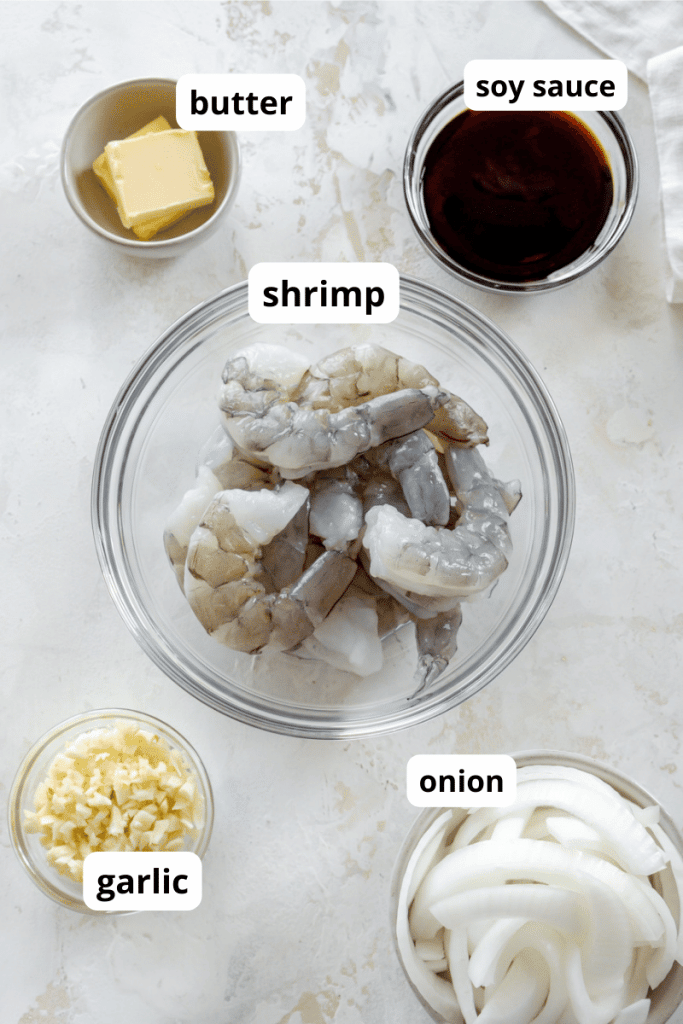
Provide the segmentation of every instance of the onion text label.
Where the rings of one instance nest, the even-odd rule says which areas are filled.
[[[136,851],[132,852],[95,852],[88,855],[83,862],[83,900],[90,909],[103,911],[180,910],[192,910],[200,904],[202,896],[202,862],[196,854],[185,851],[167,853]]]
[[[189,74],[181,77],[176,85],[176,119],[180,127],[185,130],[292,131],[303,127],[306,114],[306,87],[302,77],[292,74]]]
[[[621,109],[627,102],[628,78],[626,66],[619,60],[472,60],[466,65],[464,75],[464,99],[467,106],[476,111],[509,110],[560,110],[577,111]]]
[[[510,755],[415,755],[409,761],[407,767],[407,798],[412,805],[422,807],[499,807],[511,805],[516,797],[516,763]]]
[[[259,323],[390,323],[398,316],[400,297],[400,281],[397,269],[389,263],[259,263],[252,268],[248,276],[248,310],[252,319]]]

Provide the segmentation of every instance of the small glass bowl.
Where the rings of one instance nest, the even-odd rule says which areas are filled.
[[[637,198],[639,177],[637,159],[632,142],[624,124],[618,114],[608,111],[583,111],[573,115],[585,124],[600,144],[607,157],[613,179],[613,199],[606,221],[594,242],[574,261],[542,278],[528,281],[501,281],[461,265],[443,249],[432,233],[424,204],[423,183],[426,157],[435,139],[450,121],[468,109],[465,103],[463,82],[459,82],[437,98],[421,116],[408,141],[403,171],[404,193],[409,213],[418,237],[428,252],[442,267],[461,280],[487,291],[530,294],[560,288],[590,271],[612,251],[623,235],[631,219]]]
[[[623,797],[642,808],[656,805],[660,807],[659,824],[680,855],[683,856],[683,835],[658,800],[627,775],[610,766],[583,755],[551,750],[535,750],[511,754],[519,768],[534,765],[554,765],[573,768],[590,773],[609,785]],[[427,1003],[410,979],[401,954],[397,934],[397,923],[402,889],[410,885],[412,874],[406,874],[413,853],[426,833],[449,808],[431,807],[422,811],[415,820],[400,849],[393,872],[390,895],[390,924],[394,947],[409,985],[428,1017],[439,1024],[444,1024],[444,1018]],[[647,1024],[665,1024],[683,1003],[683,966],[675,962],[668,975],[652,994]],[[677,900],[675,884],[670,866],[656,875],[655,888],[675,905]],[[435,833],[444,826],[434,828]]]
[[[34,799],[37,788],[44,779],[55,756],[84,733],[100,729],[112,728],[119,720],[131,721],[155,732],[173,748],[181,752],[195,777],[204,802],[204,823],[195,836],[187,836],[185,849],[204,858],[212,832],[214,809],[211,785],[202,761],[190,743],[173,728],[156,718],[137,711],[122,709],[95,710],[70,718],[51,729],[27,753],[16,775],[10,791],[8,806],[9,830],[15,852],[32,880],[42,892],[59,904],[71,910],[95,916],[104,912],[88,908],[82,898],[82,885],[58,873],[48,862],[38,833],[27,832],[24,828],[24,810],[35,810]],[[131,913],[129,911],[104,911],[111,914]]]
[[[121,615],[142,648],[169,677],[208,705],[241,721],[276,732],[319,739],[349,739],[414,726],[456,706],[490,682],[524,647],[548,611],[563,575],[571,544],[575,507],[573,470],[565,433],[548,392],[525,356],[496,326],[471,307],[422,282],[402,276],[399,317],[390,325],[262,325],[249,317],[246,282],[228,289],[191,310],[168,330],[140,360],[116,398],[103,429],[95,460],[91,518],[103,575]],[[216,399],[223,365],[237,350],[256,342],[286,345],[313,363],[335,350],[362,342],[373,342],[425,366],[447,388],[467,400],[488,423],[490,440],[485,458],[496,478],[522,480],[523,497],[510,522],[513,550],[509,567],[487,594],[464,609],[457,653],[439,679],[416,695],[414,677],[417,657],[410,624],[385,641],[384,668],[364,679],[320,663],[265,649],[256,657],[229,649],[205,633],[176,582],[161,540],[165,523],[195,479],[199,450],[221,422]]]

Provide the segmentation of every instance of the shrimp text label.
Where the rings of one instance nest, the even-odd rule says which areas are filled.
[[[180,77],[176,87],[176,119],[180,127],[186,130],[221,131],[233,130],[246,131],[294,131],[304,126],[306,112],[306,88],[304,80],[296,74],[190,74]]]
[[[626,66],[619,60],[472,60],[466,65],[464,75],[464,99],[467,106],[476,111],[511,110],[569,110],[573,111],[606,110],[619,110],[626,105],[628,87]]]
[[[259,263],[252,268],[248,277],[248,310],[252,319],[259,323],[390,323],[398,316],[400,293],[399,273],[393,265],[386,263]]]
[[[407,798],[412,805],[423,807],[495,807],[508,806],[514,802],[516,794],[516,763],[510,755],[415,755],[409,761],[407,767]]]
[[[202,896],[202,862],[196,854],[188,851],[166,852],[142,851],[127,852],[95,852],[88,855],[83,862],[83,900],[90,909],[103,911],[180,910],[192,910],[200,904]]]

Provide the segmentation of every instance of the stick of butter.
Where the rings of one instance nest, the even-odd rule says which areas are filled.
[[[143,240],[149,240],[158,232],[172,225],[186,215],[186,211],[180,211],[175,213],[145,221],[135,226],[133,230],[137,237]],[[106,153],[102,152],[93,163],[93,170],[102,185],[112,200],[116,205],[117,201],[113,179],[108,165]],[[164,116],[160,116],[126,138],[135,138],[153,132],[157,133],[170,130],[171,126]]]
[[[171,129],[161,132],[154,132],[108,143],[104,149],[114,187],[119,215],[124,226],[131,229],[147,223],[152,219],[185,214],[214,200],[214,188],[200,148],[196,132],[179,129]]]

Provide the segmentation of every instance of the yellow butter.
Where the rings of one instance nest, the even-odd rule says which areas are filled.
[[[107,160],[106,153],[102,152],[93,163],[92,167],[94,172],[112,200],[116,203],[116,194],[114,184],[108,164]],[[160,116],[127,137],[128,139],[138,137],[150,133],[157,133],[169,130],[171,126],[164,116]]]
[[[200,148],[196,132],[179,129],[171,129],[167,131],[150,133],[133,138],[108,143],[104,149],[114,185],[119,215],[124,226],[131,229],[154,218],[178,214],[183,215],[214,200],[214,188]]]
[[[181,211],[160,217],[150,219],[134,226],[133,230],[137,237],[143,240],[149,240],[158,232],[172,225],[186,215],[186,211]],[[114,203],[117,203],[115,188],[105,151],[97,157],[92,166],[94,172]],[[171,126],[165,117],[160,116],[126,138],[135,138],[153,132],[157,133],[170,130]]]

